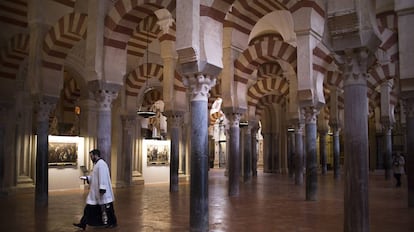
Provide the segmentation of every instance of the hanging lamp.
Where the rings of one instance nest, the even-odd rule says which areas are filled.
[[[149,29],[147,28],[147,24],[145,24],[146,38],[146,60],[147,69],[146,67],[146,73],[145,77],[146,77],[145,89],[143,94],[145,95],[148,92],[152,90],[153,89],[148,87],[149,75],[148,71],[149,53]],[[136,112],[138,116],[140,116],[144,118],[149,118],[155,116],[156,113],[154,111],[148,110],[143,110],[142,107],[142,103],[141,105],[137,112]]]

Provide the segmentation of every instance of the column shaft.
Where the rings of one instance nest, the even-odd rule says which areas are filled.
[[[413,206],[414,208],[414,153],[413,155],[414,147],[414,99],[408,99],[410,100],[406,100],[404,106],[405,106],[406,114],[406,135],[407,153],[405,157],[405,163],[407,180],[408,198],[408,207],[412,208]]]
[[[384,163],[385,175],[385,179],[388,180],[392,178],[392,173],[393,175],[392,168],[392,144],[391,127],[389,126],[385,126],[384,129]]]
[[[237,112],[226,112],[226,116],[229,121],[230,126],[229,127],[229,143],[228,166],[228,174],[229,178],[228,193],[229,196],[235,196],[239,194],[239,190],[240,170],[241,166],[240,147],[240,132],[239,123],[241,114]]]
[[[246,129],[245,137],[244,150],[244,157],[243,161],[244,167],[244,173],[243,178],[244,176],[244,181],[247,181],[251,179],[252,173],[252,142],[251,125],[249,125]]]
[[[327,173],[327,158],[326,141],[326,137],[327,133],[326,131],[322,131],[320,132],[319,133],[319,143],[320,147],[319,148],[320,154],[321,170],[321,174],[324,175]]]
[[[335,128],[333,134],[333,159],[334,163],[333,165],[334,175],[334,179],[339,179],[340,177],[340,145],[339,136],[339,132],[337,128]]]
[[[364,84],[345,85],[344,90],[344,101],[345,105],[344,114],[344,135],[345,163],[344,182],[345,180],[344,203],[344,232],[369,232],[369,226],[368,188],[368,124],[367,93],[366,80]]]
[[[303,161],[304,157],[303,144],[303,124],[298,124],[295,129],[295,167],[296,165],[295,172],[295,185],[299,185],[303,184]]]
[[[178,192],[179,188],[179,150],[180,134],[180,130],[182,122],[182,113],[170,112],[166,112],[167,118],[168,116],[167,121],[170,134],[171,145],[170,168],[170,192]]]
[[[317,160],[316,141],[317,135],[316,114],[315,109],[311,108],[306,110],[306,201],[313,201],[317,200],[317,166],[318,168]]]
[[[207,115],[208,115],[207,101],[191,101],[191,159],[190,198],[190,226],[192,231],[205,231],[205,228],[208,228],[209,219],[208,214],[208,127],[207,129],[208,121]]]

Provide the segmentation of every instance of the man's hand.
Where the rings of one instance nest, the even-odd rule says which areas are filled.
[[[107,191],[104,189],[99,189],[99,193],[102,194],[103,194]]]

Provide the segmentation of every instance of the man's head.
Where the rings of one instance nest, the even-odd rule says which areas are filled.
[[[92,161],[93,162],[95,163],[97,161],[101,158],[101,155],[100,150],[96,149],[93,150],[89,152],[90,156],[90,157]]]

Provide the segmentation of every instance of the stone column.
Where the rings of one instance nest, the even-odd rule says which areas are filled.
[[[326,142],[326,138],[327,132],[328,131],[323,130],[319,131],[319,147],[320,155],[321,169],[321,173],[322,175],[326,175],[327,171],[327,155]]]
[[[191,231],[207,231],[209,226],[208,193],[208,121],[208,93],[211,87],[215,85],[215,79],[209,76],[200,74],[190,75],[185,79],[190,89],[191,93],[191,158],[190,199],[190,225]]]
[[[294,132],[287,132],[288,134],[288,172],[290,178],[293,178],[295,173],[294,156],[295,158],[295,136]]]
[[[228,174],[229,178],[228,185],[228,196],[235,196],[239,195],[239,186],[241,162],[240,151],[240,130],[239,123],[243,112],[241,110],[225,109],[223,110],[229,122],[229,137],[228,142],[229,140],[228,169]]]
[[[168,128],[171,142],[170,169],[170,192],[178,192],[179,188],[179,177],[178,173],[179,165],[179,152],[180,134],[181,128],[183,121],[183,112],[174,111],[170,111],[164,113],[167,117]]]
[[[339,133],[339,129],[337,125],[336,124],[332,124],[331,126],[333,133],[333,163],[334,179],[339,179],[340,177],[340,146]]]
[[[384,138],[384,160],[385,178],[386,180],[390,180],[392,177],[393,172],[392,171],[392,126],[388,123],[381,123],[383,124]]]
[[[242,176],[244,177],[244,181],[247,181],[251,179],[252,173],[252,130],[253,127],[251,122],[249,122],[247,127],[245,127],[244,145],[244,149],[243,170],[244,175]]]
[[[295,123],[295,156],[294,160],[295,164],[295,184],[298,185],[302,185],[303,183],[303,160],[304,156],[303,145],[303,133],[304,123],[299,121],[300,122]]]
[[[271,143],[272,137],[270,132],[263,132],[263,171],[264,173],[268,173],[271,172],[271,164],[272,159],[271,154],[272,153],[271,148]]]
[[[359,54],[355,53],[347,54],[344,69],[344,146],[345,155],[344,176],[345,187],[344,192],[344,232],[369,232],[368,180],[368,110],[367,87],[367,74],[366,70],[367,54],[363,49]]]
[[[258,147],[257,134],[259,127],[258,122],[249,122],[250,125],[250,123],[252,124],[251,135],[251,143],[252,161],[252,176],[257,176],[257,171],[258,153]]]
[[[317,174],[318,176],[317,169],[318,165],[317,162],[316,143],[316,139],[317,129],[316,122],[317,110],[313,107],[306,107],[305,110],[306,144],[306,201],[313,201],[317,200]]]
[[[88,83],[90,88],[93,92],[97,103],[97,147],[101,152],[102,157],[107,163],[109,168],[111,169],[111,114],[112,102],[118,95],[119,85],[103,83],[101,83],[98,81],[93,81]]]
[[[133,147],[134,147],[133,143],[133,139],[135,138],[134,134],[134,130],[136,126],[137,120],[136,115],[122,115],[121,117],[123,130],[122,141],[122,159],[120,159],[121,165],[118,165],[119,168],[118,171],[119,182],[126,186],[130,186],[132,183],[132,167]]]
[[[35,205],[39,207],[47,207],[48,203],[48,140],[49,120],[49,116],[51,112],[56,106],[57,99],[44,97],[38,100],[37,105],[37,138],[36,171],[35,201]]]
[[[405,163],[407,180],[408,200],[408,207],[414,207],[414,153],[413,155],[414,147],[414,98],[404,99],[404,106],[406,118],[406,135],[407,153],[405,157]]]

